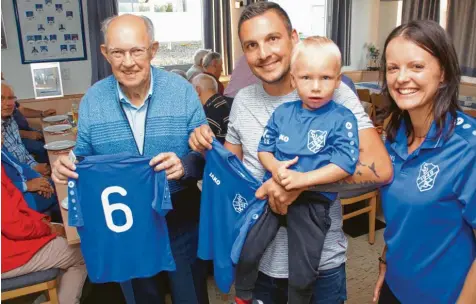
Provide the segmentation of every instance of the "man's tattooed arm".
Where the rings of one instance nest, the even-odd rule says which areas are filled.
[[[334,192],[339,192],[343,196],[347,197],[349,193],[356,192],[362,193],[374,190],[390,182],[393,176],[393,169],[391,161],[383,144],[375,129],[366,129],[359,132],[359,139],[360,143],[359,150],[359,159],[354,174],[338,182],[324,185],[317,185],[310,188],[309,191]]]

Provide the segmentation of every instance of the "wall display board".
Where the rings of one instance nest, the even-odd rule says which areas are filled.
[[[13,0],[18,33],[22,63],[26,64],[40,62],[53,62],[83,60],[87,59],[86,45],[81,0]]]

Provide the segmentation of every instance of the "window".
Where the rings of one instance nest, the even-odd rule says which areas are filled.
[[[316,35],[323,36],[327,36],[327,22],[328,0],[273,0],[277,3],[287,12],[291,20],[293,27],[298,31],[300,38]]]
[[[193,55],[197,49],[203,48],[203,36],[202,7],[201,0],[118,0],[119,15],[127,13],[131,14],[148,16],[152,21],[155,29],[155,40],[159,41],[160,48],[152,63],[155,66],[169,67],[172,66],[191,65],[193,61]]]

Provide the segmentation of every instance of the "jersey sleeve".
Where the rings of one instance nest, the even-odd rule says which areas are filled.
[[[154,185],[155,183],[154,194],[154,199],[152,203],[152,208],[161,216],[165,217],[169,211],[173,209],[169,187],[168,181],[164,170],[154,173],[155,178]]]
[[[277,125],[276,123],[276,119],[277,113],[280,111],[275,111],[270,118],[265,128],[258,147],[258,152],[267,152],[274,153],[276,149],[276,140],[279,134],[279,130]]]
[[[355,117],[350,111],[345,110],[339,119],[335,121],[334,130],[333,129],[331,140],[328,144],[333,147],[330,162],[338,166],[348,173],[353,174],[355,170],[359,155],[359,149],[357,121]]]
[[[454,184],[453,189],[454,193],[458,196],[459,201],[461,202],[463,207],[462,211],[463,217],[469,224],[473,229],[476,229],[476,158],[476,154],[474,148],[472,151],[468,151],[460,162],[460,169],[456,172],[457,178]]]
[[[81,209],[80,199],[78,195],[77,184],[79,180],[69,178],[67,188],[68,193],[67,198],[68,196],[68,222],[69,226],[80,227],[84,225],[83,215]]]

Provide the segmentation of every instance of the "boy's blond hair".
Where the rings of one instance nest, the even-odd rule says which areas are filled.
[[[312,48],[320,50],[324,50],[328,52],[336,58],[338,65],[339,73],[340,73],[342,62],[341,53],[337,45],[330,39],[326,37],[320,36],[310,36],[299,42],[294,48],[291,57],[291,69],[293,69],[294,64],[301,52],[308,48]],[[317,57],[316,60],[320,60]]]

